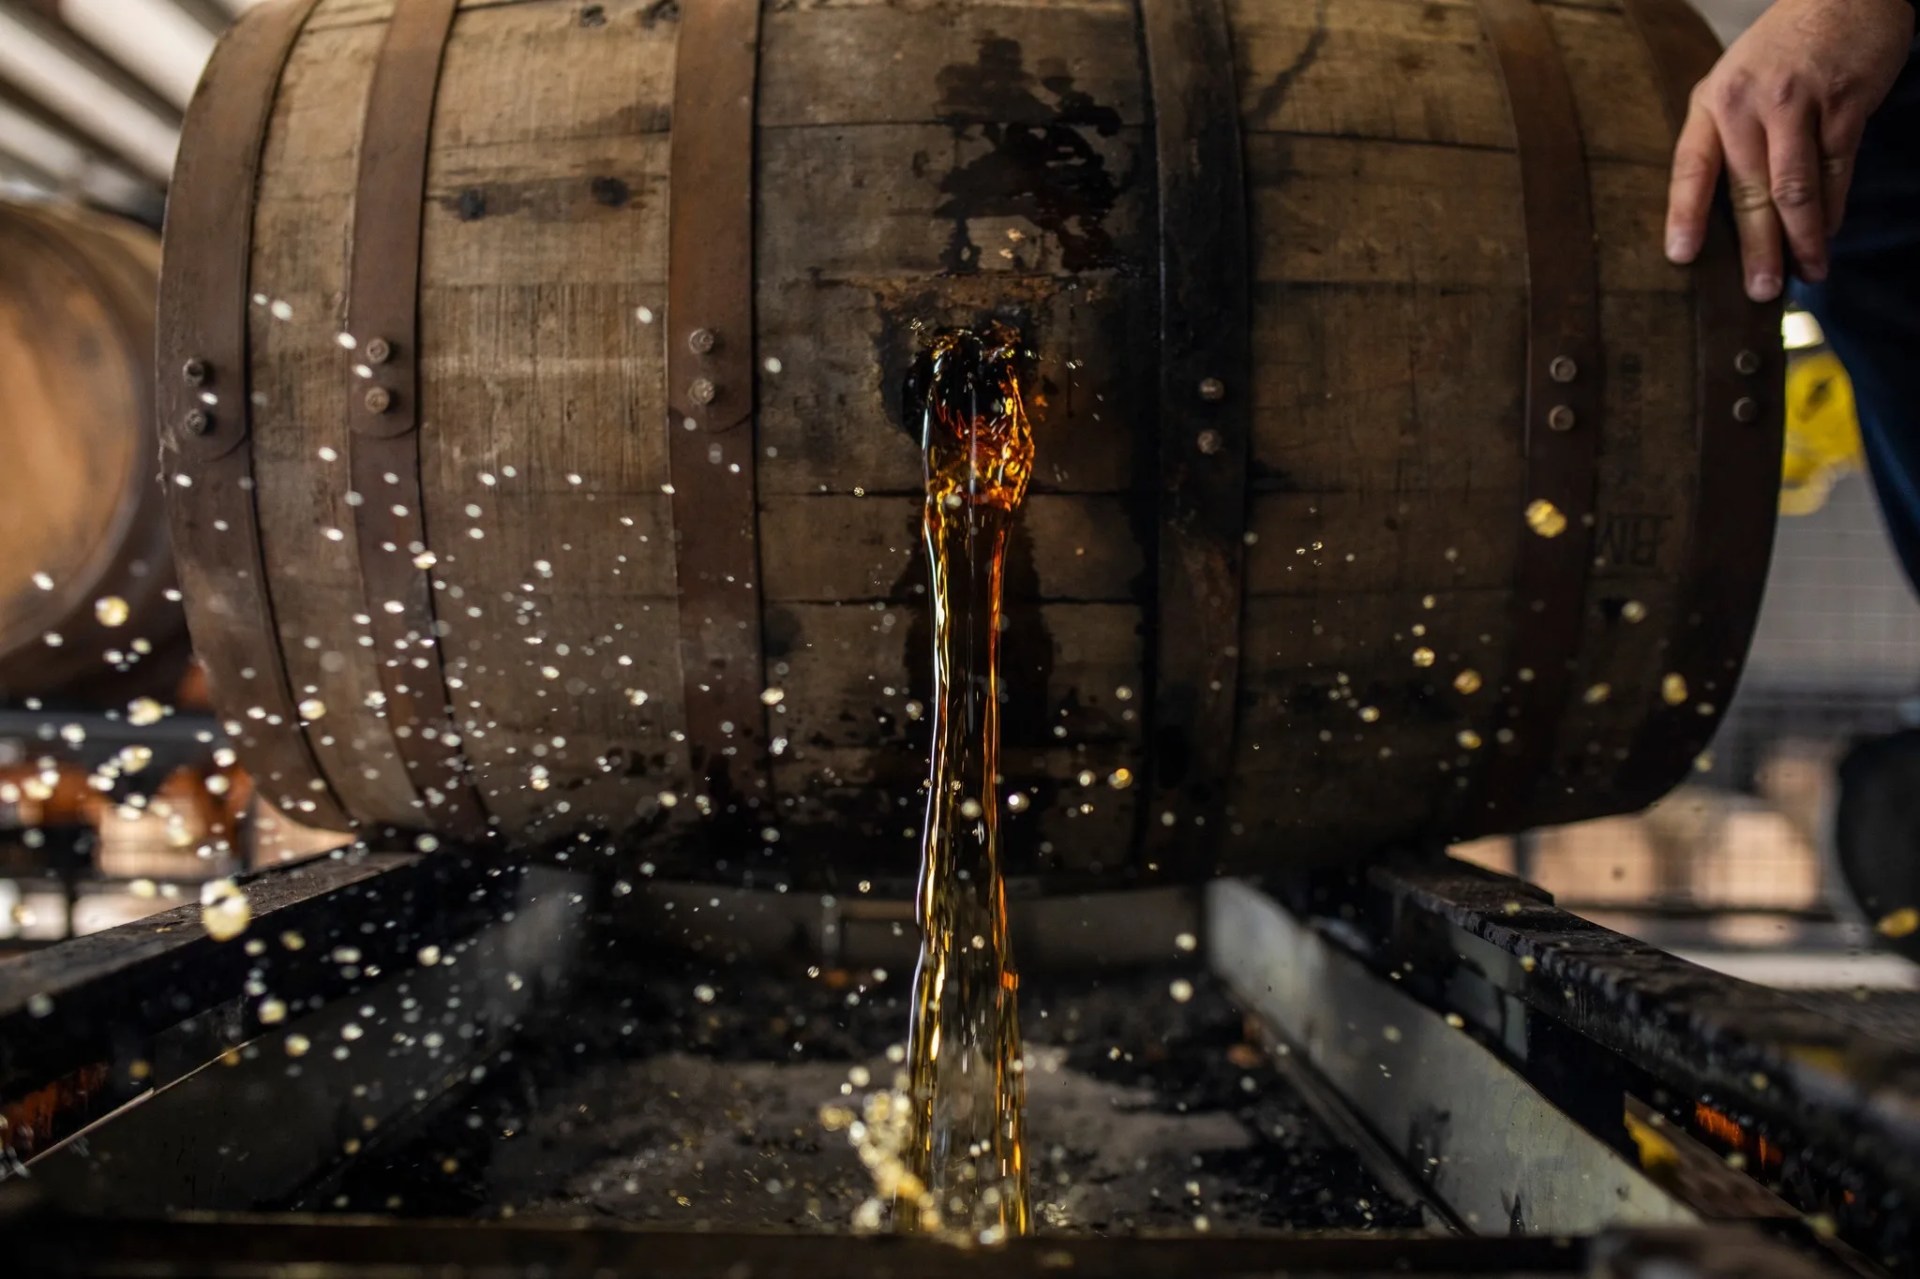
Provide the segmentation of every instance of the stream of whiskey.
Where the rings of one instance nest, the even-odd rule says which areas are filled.
[[[906,412],[917,417],[927,467],[924,536],[930,567],[935,666],[931,761],[915,908],[922,943],[915,975],[908,1053],[915,1202],[895,1201],[895,1221],[905,1230],[938,1228],[991,1243],[1030,1231],[1030,1212],[1022,1131],[1024,1096],[1017,1004],[1018,979],[1009,945],[1005,892],[998,851],[999,659],[1004,555],[1008,534],[1032,472],[1033,443],[1017,373],[1019,334],[997,323],[978,330],[941,330],[922,351],[909,385]]]

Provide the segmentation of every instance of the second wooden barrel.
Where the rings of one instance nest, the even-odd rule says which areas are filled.
[[[141,693],[169,701],[187,660],[185,619],[179,603],[165,598],[174,586],[151,403],[158,239],[144,227],[62,206],[0,203],[0,706],[37,698],[50,706],[103,707]]]
[[[1734,689],[1766,569],[1779,467],[1778,312],[1745,302],[1727,223],[1691,271],[1660,256],[1666,162],[1688,91],[1717,46],[1679,0],[1160,0],[897,4],[293,0],[253,11],[224,42],[189,117],[167,230],[160,391],[171,502],[194,630],[219,702],[266,794],[303,820],[541,840],[618,836],[657,871],[845,884],[912,874],[930,681],[917,442],[900,427],[900,385],[926,327],[1003,320],[1025,334],[1038,465],[1009,565],[1003,682],[1009,871],[1051,881],[1270,869],[1643,806],[1688,771]]]

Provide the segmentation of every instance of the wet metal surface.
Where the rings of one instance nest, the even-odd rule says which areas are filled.
[[[416,1135],[303,1207],[439,1215],[575,1217],[713,1230],[765,1228],[843,1232],[872,1187],[845,1133],[823,1128],[818,1108],[854,1097],[892,1079],[887,1050],[905,1037],[906,973],[863,989],[847,973],[790,981],[737,974],[714,990],[700,974],[640,976],[623,1009],[615,992],[637,974],[609,978],[557,1026],[533,1030],[511,1064]],[[1211,978],[1176,971],[1027,991],[1028,1131],[1038,1229],[1055,1232],[1367,1230],[1418,1227],[1418,1211],[1387,1196],[1246,1038],[1241,1017]]]

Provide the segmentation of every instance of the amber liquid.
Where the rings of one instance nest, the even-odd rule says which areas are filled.
[[[925,543],[930,566],[934,643],[933,739],[916,907],[921,938],[908,1047],[912,1170],[919,1183],[913,1200],[895,1199],[895,1220],[904,1229],[934,1229],[990,1243],[1030,1231],[1030,1214],[1022,1133],[1024,1094],[1017,1006],[1018,979],[1009,945],[1005,892],[998,850],[999,652],[1004,554],[1008,532],[1031,475],[1034,448],[1016,373],[1017,334],[997,325],[982,331],[942,331],[921,356],[908,397],[908,413],[918,414],[926,461]]]

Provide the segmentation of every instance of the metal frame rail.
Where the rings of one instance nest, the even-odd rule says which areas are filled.
[[[1809,1220],[1818,1232],[1897,1272],[1917,1265],[1916,1213],[1920,1210],[1920,1055],[1823,1014],[1790,994],[1721,975],[1557,908],[1548,894],[1528,884],[1455,861],[1378,865],[1365,872],[1287,886],[1288,920],[1310,921],[1315,944],[1382,979],[1407,1000],[1444,1017],[1514,1068],[1560,1111],[1641,1164],[1668,1188],[1688,1180],[1683,1194],[1705,1218]],[[1220,930],[1249,899],[1268,900],[1243,885],[1219,884],[1209,892],[1210,946],[1230,965],[1235,943]],[[1415,1165],[1426,1163],[1414,1134],[1391,1132]],[[1245,962],[1236,986],[1256,1004]]]
[[[117,1107],[152,1094],[264,1032],[259,1000],[247,992],[271,992],[290,1020],[381,983],[386,975],[416,967],[423,947],[450,945],[495,924],[525,890],[529,872],[454,851],[435,853],[326,854],[238,878],[252,918],[243,940],[217,941],[206,932],[197,902],[0,963],[0,1118],[10,1110],[34,1114],[37,1131],[24,1135],[17,1124],[0,1131],[0,1181],[21,1162]]]
[[[52,1229],[8,1232],[0,1215],[0,1240],[36,1279],[263,1279],[297,1273],[304,1279],[581,1279],[606,1276],[675,1276],[684,1279],[899,1279],[978,1279],[984,1263],[1006,1279],[1060,1276],[1154,1279],[1282,1275],[1403,1276],[1410,1273],[1529,1277],[1590,1276],[1596,1279],[1813,1279],[1822,1271],[1742,1230],[1627,1232],[1590,1239],[1326,1237],[1253,1238],[1165,1237],[1131,1238],[1031,1237],[988,1254],[909,1237],[698,1233],[622,1226],[448,1221],[380,1222],[339,1218],[244,1216],[155,1223],[128,1222],[62,1237]]]
[[[1117,1276],[1430,1273],[1792,1277],[1908,1266],[1917,1087],[1913,1060],[1773,992],[1715,975],[1558,910],[1537,889],[1456,863],[1385,868],[1283,889],[1287,903],[1238,882],[1210,887],[1202,927],[1211,964],[1336,1107],[1372,1132],[1375,1149],[1475,1235],[1098,1238],[1041,1235],[994,1255],[999,1270]],[[0,967],[0,1105],[53,1089],[67,1133],[22,1176],[0,1180],[0,1253],[34,1276],[455,1276],[917,1274],[977,1273],[979,1257],[908,1240],[662,1231],[595,1223],[385,1220],[242,1211],[252,1204],[292,1203],[341,1167],[341,1124],[370,1114],[366,1081],[378,1079],[377,1129],[397,1133],[508,1044],[521,1015],[565,978],[589,907],[587,881],[550,868],[511,867],[455,851],[322,857],[249,878],[250,941],[214,942],[191,906]],[[298,1029],[332,1045],[355,1016],[417,1036],[411,1010],[455,1004],[466,1030],[445,1050],[308,1055],[291,1082],[283,1043]],[[820,922],[820,942],[857,950],[892,928],[851,936],[838,918]],[[1727,1167],[1726,1142],[1752,1154],[1765,1185]],[[289,1005],[285,1025],[261,1023],[262,989]],[[1813,1210],[1830,1215],[1844,1244],[1803,1224]],[[1190,919],[1191,898],[1165,900],[1167,918]],[[1734,1128],[1705,1131],[1696,1121],[1703,1106]],[[271,1151],[244,1137],[276,1124]],[[60,1093],[104,1071],[104,1086]]]

